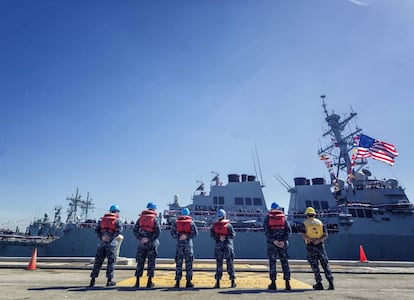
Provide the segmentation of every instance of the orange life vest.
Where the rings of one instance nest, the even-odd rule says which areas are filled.
[[[118,217],[118,215],[114,213],[106,213],[101,220],[101,231],[106,232],[112,232],[112,233],[116,231],[116,224]]]
[[[285,215],[284,215],[283,211],[275,209],[268,212],[269,228],[273,230],[281,230],[285,229],[286,223]]]
[[[157,215],[157,213],[153,210],[143,210],[139,219],[139,225],[141,229],[146,231],[149,232],[153,232],[155,227],[155,219]]]
[[[190,216],[182,215],[184,216],[179,216],[176,221],[176,225],[177,231],[179,234],[190,234],[192,230],[191,225],[192,221],[192,217]]]
[[[230,222],[230,220],[226,219],[221,219],[223,220],[216,221],[213,225],[213,231],[214,231],[216,235],[223,236],[224,236],[228,235],[229,231],[228,230],[228,226]]]

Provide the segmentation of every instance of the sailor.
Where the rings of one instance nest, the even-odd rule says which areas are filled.
[[[282,266],[283,274],[283,278],[285,281],[285,290],[291,290],[290,281],[290,270],[288,260],[288,240],[291,235],[291,227],[287,221],[283,211],[282,211],[277,203],[273,202],[271,205],[271,209],[265,218],[264,223],[264,228],[267,241],[267,253],[269,261],[269,275],[271,282],[267,289],[275,290],[277,289],[276,284],[276,279],[277,275],[276,268],[276,262],[278,256]]]
[[[231,288],[236,287],[235,279],[234,262],[234,252],[233,239],[236,235],[235,231],[233,227],[230,223],[230,220],[226,219],[226,213],[223,209],[219,209],[217,213],[217,220],[211,228],[211,236],[215,241],[215,249],[214,253],[216,261],[216,271],[215,275],[216,283],[214,288],[220,288],[220,281],[222,277],[223,271],[223,262],[226,258],[227,269],[231,282]]]
[[[155,284],[151,281],[154,276],[155,266],[158,250],[159,242],[158,238],[160,234],[160,223],[157,216],[155,203],[149,202],[146,207],[148,209],[143,210],[135,225],[133,230],[134,234],[138,240],[138,244],[136,256],[136,260],[137,264],[135,273],[136,279],[135,287],[138,288],[140,285],[140,278],[143,274],[144,266],[146,259],[148,259],[148,263],[147,276],[148,274],[147,288],[152,288]]]
[[[313,207],[308,207],[305,212],[307,218],[304,222],[304,226],[300,229],[300,233],[306,244],[307,255],[307,259],[311,267],[314,274],[316,283],[313,287],[316,290],[323,290],[322,278],[320,273],[319,264],[320,260],[321,265],[324,270],[325,276],[329,283],[329,288],[327,289],[334,290],[334,285],[333,283],[334,279],[328,263],[328,257],[324,246],[324,242],[328,237],[328,233],[326,228],[320,220],[316,218],[316,213]]]
[[[123,229],[122,223],[119,217],[120,210],[118,205],[112,205],[109,210],[98,222],[95,231],[100,240],[97,249],[93,269],[90,275],[91,278],[89,287],[93,287],[95,284],[95,278],[97,278],[105,258],[107,258],[107,266],[106,273],[107,281],[106,286],[114,286],[117,284],[112,280],[114,275],[114,267],[116,259],[116,250],[118,242],[117,236],[119,236]]]
[[[190,288],[194,287],[192,282],[193,270],[193,260],[194,256],[193,251],[193,243],[192,239],[199,233],[190,215],[190,210],[187,208],[182,208],[181,214],[173,225],[171,231],[171,236],[177,240],[176,253],[175,259],[176,265],[176,273],[175,277],[176,283],[174,287],[179,289],[180,285],[180,281],[182,277],[183,270],[182,269],[183,260],[185,259],[186,275],[186,288]]]

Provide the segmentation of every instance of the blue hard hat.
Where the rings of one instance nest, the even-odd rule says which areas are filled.
[[[147,205],[147,209],[154,210],[158,209],[157,208],[157,207],[153,202],[149,202]]]
[[[274,201],[271,205],[271,209],[278,209],[279,207],[279,205],[275,202]]]
[[[226,217],[226,213],[224,209],[219,209],[217,213],[217,218],[219,219],[225,217]]]
[[[109,210],[111,212],[120,212],[120,209],[118,205],[112,205]]]
[[[182,216],[183,215],[189,216],[190,214],[190,210],[187,208],[183,208],[181,212]]]

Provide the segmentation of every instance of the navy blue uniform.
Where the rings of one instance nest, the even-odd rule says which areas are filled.
[[[94,264],[93,269],[90,276],[92,278],[97,278],[105,258],[108,260],[106,272],[106,276],[110,282],[114,275],[114,267],[116,259],[116,249],[118,241],[117,242],[116,237],[122,232],[123,228],[121,220],[118,218],[115,224],[116,228],[113,232],[103,229],[101,225],[102,219],[98,222],[95,231],[98,236],[100,241],[98,245]]]
[[[231,281],[235,279],[234,262],[234,256],[235,258],[233,240],[236,235],[236,233],[232,225],[229,222],[227,226],[227,231],[228,231],[226,235],[221,235],[216,233],[214,229],[214,224],[211,228],[211,236],[215,242],[215,246],[214,253],[216,261],[216,267],[215,280],[221,280],[223,272],[223,262],[225,258],[226,260],[227,268],[227,272]],[[222,242],[219,236],[224,236],[224,240]]]
[[[301,234],[305,238],[307,254],[307,260],[310,265],[315,277],[316,284],[321,284],[322,278],[320,273],[319,262],[320,262],[325,274],[326,279],[327,279],[333,288],[333,276],[328,263],[328,256],[325,249],[323,241],[328,235],[326,226],[322,224],[321,220],[314,218],[308,218],[300,229]],[[306,226],[304,225],[308,222],[314,224],[321,224],[318,226],[322,226],[322,231],[323,235],[321,237],[322,239],[320,243],[314,243],[309,237],[309,233],[307,236]]]
[[[283,277],[284,280],[290,280],[290,270],[288,262],[288,240],[291,235],[291,227],[287,221],[283,221],[284,225],[280,228],[276,228],[272,229],[269,225],[269,216],[266,216],[264,223],[264,228],[267,241],[267,253],[269,261],[269,276],[271,280],[276,280],[277,273],[276,269],[276,265],[277,257],[279,257],[281,263],[284,276]],[[274,241],[284,242],[283,247],[279,247],[275,245]]]
[[[137,263],[135,275],[136,277],[140,277],[143,275],[144,265],[147,258],[148,260],[148,265],[147,274],[149,278],[154,277],[155,265],[158,252],[159,241],[158,238],[160,234],[160,223],[158,217],[155,217],[153,231],[150,231],[140,226],[140,218],[136,223],[133,230],[134,234],[138,240],[138,245],[136,255],[136,261]],[[143,238],[147,238],[149,240],[145,243],[141,242]]]
[[[171,236],[177,240],[176,253],[175,257],[176,267],[176,273],[175,280],[181,280],[183,271],[182,270],[183,261],[185,258],[186,272],[186,280],[192,280],[193,272],[192,267],[193,269],[193,261],[194,257],[193,250],[193,243],[192,239],[198,234],[198,230],[194,223],[195,222],[191,222],[191,233],[185,233],[186,239],[180,241],[180,237],[182,234],[177,231],[177,226],[175,222],[171,229]]]

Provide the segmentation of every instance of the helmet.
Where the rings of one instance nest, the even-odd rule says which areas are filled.
[[[120,209],[118,205],[112,205],[109,210],[111,213],[116,212],[120,212]]]
[[[275,202],[274,201],[271,205],[271,209],[273,210],[274,209],[278,209],[279,207],[279,205]]]
[[[217,217],[218,219],[226,217],[226,213],[224,209],[219,209],[217,213]]]
[[[305,213],[307,215],[315,215],[316,213],[314,209],[314,208],[311,207],[307,207]]]
[[[152,210],[156,210],[157,208],[157,206],[152,202],[150,202],[148,203],[146,208]]]
[[[186,216],[190,215],[190,210],[187,208],[183,208],[181,212],[182,215],[186,215]]]

